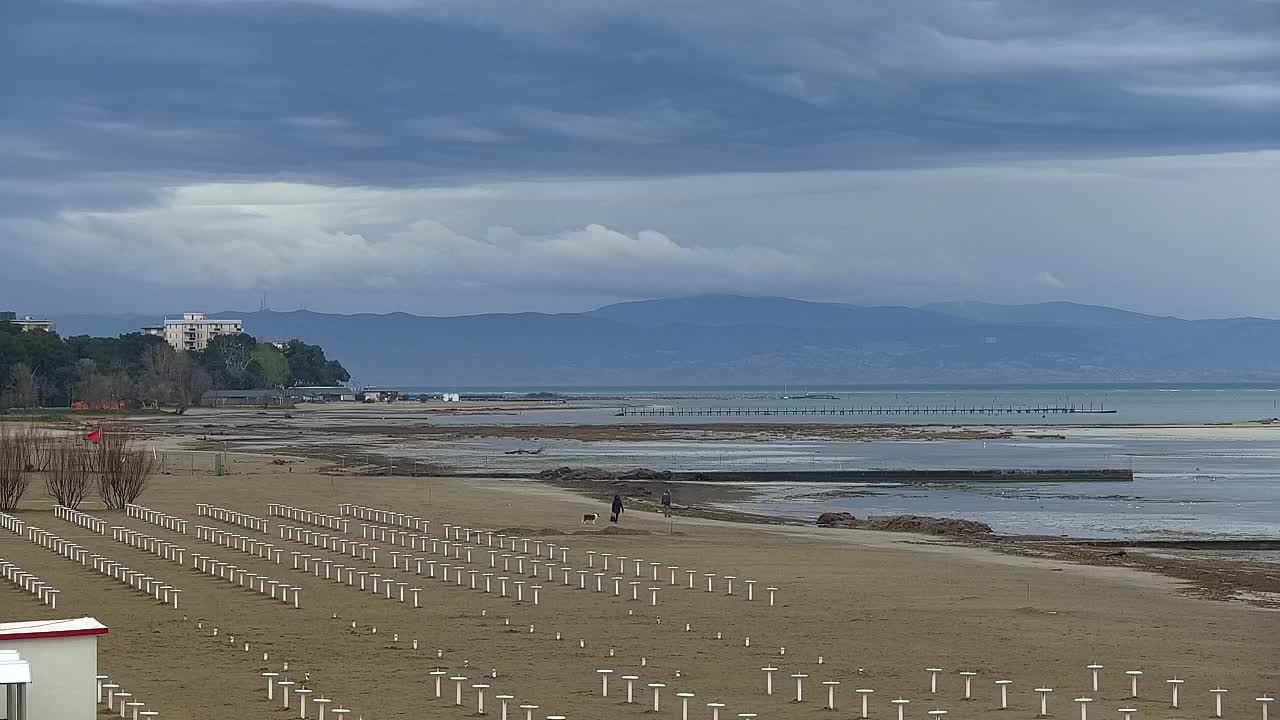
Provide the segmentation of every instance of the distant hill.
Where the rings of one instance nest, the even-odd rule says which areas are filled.
[[[1178,318],[1154,316],[1107,307],[1064,302],[1052,302],[1022,305],[1005,305],[976,302],[952,302],[924,305],[921,309],[975,321],[1006,324],[1055,324],[1085,327],[1106,327],[1110,328],[1144,326],[1159,323],[1182,323],[1189,322]]]
[[[728,295],[707,295],[691,297],[638,301],[610,305],[585,314],[593,317],[644,327],[658,327],[670,325],[690,325],[712,327],[752,326],[784,328],[838,329],[856,326],[865,329],[870,325],[911,323],[917,326],[950,326],[956,323],[932,311],[898,306],[867,307],[844,304],[814,302],[772,297],[748,297]]]
[[[144,326],[158,324],[162,316],[150,316],[123,314],[104,314],[100,315],[88,314],[74,314],[53,317],[58,334],[64,337],[84,335],[112,337],[132,332],[137,332]]]
[[[1247,318],[1193,321],[1144,315],[1111,308],[1061,303],[1016,306],[952,303],[917,308],[859,306],[785,299],[717,295],[623,303],[580,314],[495,314],[453,317],[423,317],[403,313],[342,315],[307,312],[218,313],[244,319],[247,332],[264,339],[298,338],[323,346],[362,382],[405,386],[520,385],[834,384],[869,383],[1280,381],[1280,321]],[[161,317],[78,316],[54,317],[62,334],[120,334]]]

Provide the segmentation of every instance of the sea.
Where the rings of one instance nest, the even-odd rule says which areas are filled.
[[[526,472],[561,466],[641,467],[690,471],[1008,468],[1013,469],[1125,468],[1134,471],[1134,482],[1068,482],[918,486],[887,484],[754,484],[755,498],[731,507],[809,520],[826,511],[847,511],[859,516],[910,514],[981,520],[999,532],[1131,540],[1280,540],[1280,420],[1280,386],[1241,384],[1112,384],[1102,385],[672,387],[662,388],[591,387],[575,388],[511,387],[421,389],[516,399],[530,392],[554,393],[561,402],[540,402],[510,411],[421,415],[433,425],[622,425],[705,424],[799,425],[889,423],[1008,428],[1012,437],[993,440],[874,440],[817,439],[785,432],[745,438],[716,433],[643,440],[483,439],[403,441],[396,454],[434,462],[499,471]],[[693,415],[619,416],[622,408],[656,408],[692,411],[710,408],[881,409],[878,414],[709,416]],[[1115,412],[1062,414],[994,411],[1069,406]],[[989,409],[993,412],[920,412],[941,408]],[[1264,552],[1249,558],[1280,562],[1280,553]]]
[[[960,424],[1051,424],[1094,425],[1223,423],[1280,417],[1280,386],[1245,384],[1107,384],[1103,385],[864,386],[614,387],[487,387],[449,388],[444,391],[516,399],[531,393],[549,393],[567,402],[590,401],[597,406],[572,412],[557,409],[554,403],[532,404],[528,409],[492,416],[492,421],[511,424],[580,423],[591,424],[673,422],[670,415],[618,415],[623,410],[701,411],[710,409],[859,411],[864,414],[786,415],[773,422],[846,424],[852,422]],[[680,415],[681,424],[726,422],[724,415]],[[1072,408],[1081,412],[1066,414],[1033,412],[1039,408]],[[767,415],[738,416],[737,422],[754,421]],[[409,388],[405,392],[433,392],[440,388]],[[465,422],[484,422],[484,416],[467,416]],[[969,412],[946,412],[960,408]]]

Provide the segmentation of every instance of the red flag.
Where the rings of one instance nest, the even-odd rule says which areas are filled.
[[[86,434],[86,439],[91,442],[99,442],[101,438],[101,428],[96,428]]]

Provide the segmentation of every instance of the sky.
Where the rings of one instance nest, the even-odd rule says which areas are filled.
[[[607,0],[6,0],[0,4],[0,308],[31,314],[256,309],[263,298],[273,309],[434,314],[581,310],[620,300],[711,293],[774,295],[865,304],[916,304],[954,300],[1014,303],[1069,300],[1189,317],[1280,316],[1280,40],[1280,0],[873,0]]]

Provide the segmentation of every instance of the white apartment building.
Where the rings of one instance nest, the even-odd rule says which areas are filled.
[[[149,326],[142,329],[143,333],[162,337],[174,348],[179,350],[196,351],[204,350],[211,339],[220,335],[243,333],[243,324],[242,320],[220,319],[207,319],[204,313],[193,313],[185,313],[181,319],[165,319],[162,326]]]
[[[22,331],[27,332],[35,330],[52,333],[56,330],[53,322],[48,320],[31,318],[31,316],[24,316],[20,317],[12,312],[6,311],[0,313],[0,322],[7,322],[18,327]]]

